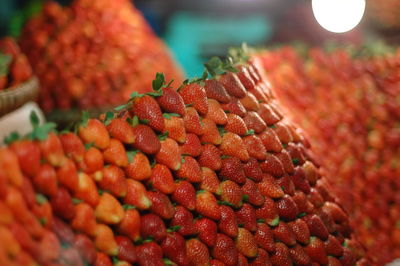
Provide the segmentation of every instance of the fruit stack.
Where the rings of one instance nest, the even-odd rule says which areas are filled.
[[[134,8],[129,0],[74,0],[70,7],[63,7],[54,2],[47,2],[44,6],[42,12],[28,21],[23,31],[20,42],[22,50],[26,53],[33,67],[35,73],[40,79],[41,87],[39,103],[46,113],[54,109],[68,110],[72,107],[84,109],[118,105],[129,99],[129,95],[135,91],[142,93],[151,88],[152,78],[157,71],[164,72],[169,79],[174,79],[177,83],[181,82],[182,74],[174,62],[162,41],[156,37],[138,10]]]
[[[133,93],[127,104],[118,107],[115,112],[107,112],[98,119],[89,119],[85,114],[74,132],[54,133],[54,124],[39,125],[36,116],[32,114],[33,133],[21,138],[15,134],[7,138],[8,146],[0,150],[1,209],[0,223],[5,246],[0,246],[0,257],[3,266],[24,261],[35,261],[45,265],[155,265],[290,265],[369,265],[363,254],[363,248],[353,236],[347,216],[330,194],[330,189],[313,160],[307,143],[298,130],[285,120],[266,83],[253,63],[223,63],[217,58],[206,64],[207,70],[202,78],[187,80],[176,90],[166,83],[163,74],[158,74],[152,83],[153,91],[145,94]]]
[[[261,56],[264,61],[264,66],[277,97],[286,108],[291,119],[301,125],[312,141],[315,154],[319,157],[321,165],[326,169],[326,177],[335,184],[335,193],[347,211],[352,214],[350,220],[360,241],[367,247],[368,254],[379,266],[400,256],[400,199],[398,191],[400,187],[399,179],[400,173],[400,103],[399,99],[400,91],[399,81],[400,59],[399,54],[382,57],[351,59],[348,53],[341,50],[329,54],[319,50],[311,50],[306,64],[290,47],[271,52],[266,52]]]

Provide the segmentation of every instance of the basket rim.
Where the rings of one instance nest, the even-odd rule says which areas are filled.
[[[9,87],[5,89],[0,91],[0,97],[7,97],[12,96],[15,94],[21,93],[21,91],[36,89],[39,87],[39,82],[38,78],[34,75],[33,76],[24,82],[19,84],[12,87]]]

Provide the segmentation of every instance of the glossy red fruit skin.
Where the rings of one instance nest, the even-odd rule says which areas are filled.
[[[206,115],[208,111],[207,96],[205,91],[203,87],[196,83],[186,85],[179,90],[179,93],[183,99],[186,105],[191,104],[192,104],[195,109],[201,114]]]
[[[244,173],[243,166],[242,162],[237,158],[235,157],[230,157],[228,158],[222,159],[222,163],[220,172],[220,176],[235,182],[239,184],[244,184],[246,180],[246,177]]]
[[[161,246],[163,250],[164,255],[170,259],[172,261],[178,264],[179,265],[189,265],[189,259],[187,253],[185,239],[179,233],[175,232],[170,232],[172,233],[168,233],[166,237],[161,244]]]
[[[144,97],[139,97],[134,99],[131,111],[133,114],[138,116],[142,120],[147,120],[149,121],[148,125],[158,132],[163,132],[164,128],[164,120],[162,116],[162,112],[157,102],[153,97],[146,95],[142,96]]]
[[[179,114],[182,118],[186,115],[185,104],[180,94],[173,89],[169,87],[162,89],[163,94],[155,99],[157,100],[157,101],[160,106],[163,110],[167,112]]]
[[[228,236],[233,238],[237,236],[238,232],[238,224],[236,215],[234,211],[231,207],[223,205],[220,206],[221,218],[218,225],[218,230],[222,233]]]
[[[161,147],[161,146],[160,142],[152,128],[146,125],[136,125],[136,126],[132,128],[133,133],[135,137],[135,140],[132,146],[146,154],[154,154],[158,153]]]
[[[163,253],[162,249],[159,245],[154,242],[146,242],[140,245],[136,246],[135,247],[137,256],[137,260],[140,265],[144,265],[148,266],[152,265],[156,266],[160,266],[164,265],[163,258],[162,260]]]
[[[238,259],[238,251],[233,240],[227,236],[223,234],[217,234],[217,238],[215,246],[212,249],[212,256],[217,259],[221,261],[227,265],[237,265]]]
[[[194,210],[196,206],[196,193],[195,189],[192,184],[187,181],[183,180],[181,180],[175,183],[175,189],[173,193],[172,194],[172,200],[177,203],[183,206],[189,210]]]
[[[193,214],[184,207],[182,206],[176,206],[175,208],[175,212],[174,216],[171,221],[170,225],[173,226],[178,226],[180,227],[178,231],[177,232],[184,236],[188,236],[198,234],[198,232],[194,222]]]
[[[217,236],[217,225],[213,220],[206,218],[200,218],[195,221],[195,225],[199,233],[198,236],[199,239],[208,246],[211,247],[215,245]]]
[[[140,233],[142,237],[146,239],[147,238],[151,237],[152,238],[157,242],[161,242],[167,235],[167,231],[164,223],[162,219],[157,215],[150,213],[142,216],[141,215],[140,222]]]

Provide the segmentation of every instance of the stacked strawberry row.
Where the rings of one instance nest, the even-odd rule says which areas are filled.
[[[41,83],[41,89],[39,103],[46,112],[56,109],[68,109],[74,106],[81,109],[109,106],[115,106],[128,100],[130,95],[133,91],[144,92],[150,88],[153,75],[157,71],[164,72],[169,78],[173,78],[178,82],[182,78],[182,74],[173,61],[162,41],[155,36],[138,10],[134,8],[129,0],[118,0],[114,1],[102,0],[97,1],[87,0],[77,0],[72,2],[71,7],[61,7],[57,3],[49,1],[44,6],[42,12],[29,21],[25,27],[20,41],[22,49],[27,55]]]
[[[18,237],[8,226],[18,223],[28,230],[31,222],[16,215],[3,225],[24,252],[43,265],[79,265],[83,263],[98,265],[162,265],[166,263],[175,265],[306,265],[317,264],[340,265],[368,265],[360,245],[353,237],[346,214],[330,195],[328,186],[310,157],[306,142],[298,131],[289,123],[285,121],[269,89],[253,63],[232,65],[213,58],[206,66],[213,78],[207,79],[207,71],[202,78],[186,81],[177,91],[166,84],[162,73],[153,82],[154,91],[146,94],[134,93],[128,103],[117,108],[117,112],[108,112],[99,119],[89,119],[84,116],[75,133],[65,132],[58,134],[50,132],[54,125],[38,125],[33,115],[34,131],[21,141],[15,134],[7,139],[9,146],[0,151],[0,166],[5,170],[1,181],[5,182],[2,200],[12,213],[16,211],[7,200],[13,191],[22,191],[21,181],[31,182],[38,204],[48,204],[49,217],[36,216],[35,222],[40,229],[47,228],[53,232],[52,244],[45,251],[53,255],[43,258],[25,246],[25,238]],[[18,251],[7,251],[8,258],[16,263]],[[29,237],[41,243],[41,238],[27,232]],[[45,220],[41,228],[36,219]],[[21,212],[28,213],[32,208],[25,208]],[[21,206],[29,201],[21,199]]]
[[[400,123],[399,78],[399,55],[368,59],[351,60],[347,53],[340,50],[330,54],[317,50],[311,50],[306,64],[289,47],[275,52],[269,52],[262,55],[269,78],[278,97],[287,108],[289,114],[294,121],[300,124],[309,135],[313,145],[315,154],[319,155],[320,161],[326,170],[326,175],[335,185],[335,191],[344,207],[352,214],[351,221],[357,235],[368,250],[368,256],[382,264],[400,256],[400,215],[398,190],[400,185],[396,177],[400,176]]]

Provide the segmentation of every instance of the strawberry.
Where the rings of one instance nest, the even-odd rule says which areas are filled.
[[[97,252],[96,255],[96,260],[94,264],[96,266],[113,266],[113,264],[109,256],[104,253],[100,252]]]
[[[81,162],[83,159],[85,151],[85,148],[81,139],[75,134],[71,132],[67,133],[59,134],[59,138],[62,144],[63,149],[65,153],[65,155],[72,159],[76,162]]]
[[[12,234],[6,227],[0,226],[0,232],[1,234],[0,239],[2,242],[2,249],[6,252],[8,256],[13,257],[14,257],[19,253],[21,252],[21,248],[19,244]]]
[[[295,170],[294,167],[294,165],[290,156],[287,151],[283,150],[281,152],[276,154],[275,156],[281,161],[286,172],[286,173],[291,174],[293,174]]]
[[[300,219],[295,219],[297,220],[287,223],[290,228],[295,235],[297,242],[298,242],[305,245],[309,243],[310,237],[310,232],[307,225],[304,221]]]
[[[232,113],[228,113],[227,116],[227,122],[225,126],[224,125],[224,130],[228,132],[231,132],[240,136],[244,136],[248,131],[248,129],[245,123],[241,117],[237,115]]]
[[[53,167],[48,164],[44,164],[40,166],[40,167],[37,171],[36,175],[33,177],[32,182],[36,189],[40,191],[42,193],[48,196],[52,197],[56,195],[57,194],[58,184],[56,171],[53,168]],[[76,177],[76,173],[75,176],[69,176],[72,178]]]
[[[246,177],[251,179],[257,182],[261,181],[263,178],[263,174],[258,162],[257,159],[250,157],[248,161],[244,164],[243,165],[243,169]]]
[[[202,174],[200,166],[196,160],[193,157],[189,156],[183,156],[182,163],[180,169],[176,172],[176,176],[179,178],[184,179],[192,183],[198,183],[202,181]]]
[[[66,247],[68,248],[61,249],[61,251],[58,259],[62,260],[62,261],[68,265],[76,265],[83,266],[84,264],[84,263],[77,249],[73,247]]]
[[[168,233],[166,237],[163,241],[161,245],[162,248],[165,256],[171,260],[179,265],[189,265],[189,260],[186,248],[186,244],[185,240],[179,233],[175,232],[170,232],[172,233]]]
[[[239,71],[237,74],[238,77],[243,85],[246,89],[247,90],[253,89],[255,85],[255,84],[251,76],[250,75],[249,70],[246,66],[242,65],[237,67]]]
[[[220,183],[219,186],[217,193],[224,204],[228,204],[229,206],[233,206],[234,208],[238,208],[242,206],[243,202],[242,201],[243,197],[243,193],[241,187],[234,182],[229,180],[227,180]]]
[[[41,194],[38,194],[37,199],[37,204],[32,208],[32,212],[40,222],[42,226],[48,229],[50,228],[53,222],[53,217],[52,208],[49,202],[45,199],[41,198]]]
[[[88,263],[94,263],[96,259],[96,251],[93,243],[86,235],[80,234],[76,234],[74,238],[73,246],[77,249],[81,258]]]
[[[280,152],[282,149],[282,144],[275,132],[270,128],[265,128],[267,129],[257,136],[261,139],[261,140],[264,146],[268,152]]]
[[[236,247],[240,253],[249,258],[253,258],[257,256],[258,254],[258,250],[257,243],[254,237],[251,232],[244,228],[239,228],[238,235],[236,239],[235,238],[235,243]]]
[[[205,144],[208,143],[216,145],[220,145],[222,142],[222,138],[214,121],[206,118],[205,117],[202,121],[203,127],[203,133],[201,137],[200,138],[201,142]]]
[[[206,167],[215,171],[219,170],[221,167],[222,163],[221,158],[220,159],[221,154],[220,150],[215,146],[211,144],[206,144],[204,145],[203,146],[203,150],[198,159],[200,166],[205,167]]]
[[[314,186],[316,183],[319,177],[319,175],[318,171],[316,167],[312,162],[308,161],[306,162],[305,162],[303,166],[302,166],[305,172],[305,175],[307,180],[310,184],[310,185]]]
[[[195,225],[199,234],[198,233],[198,238],[209,247],[213,247],[215,244],[217,236],[217,224],[213,221],[211,219],[205,218],[200,218],[195,221]]]
[[[140,231],[141,237],[145,239],[150,237],[156,241],[157,242],[161,242],[167,235],[167,231],[164,223],[162,219],[157,215],[150,213],[142,216],[141,215],[140,222]]]
[[[316,208],[322,207],[323,203],[324,205],[324,200],[320,194],[315,188],[311,188],[310,192],[307,196],[308,199],[314,206]]]
[[[238,251],[233,240],[229,237],[223,234],[217,234],[216,244],[215,245],[212,249],[212,257],[221,261],[227,265],[237,265],[238,259]]]
[[[165,113],[163,114],[165,127],[163,131],[163,133],[164,133],[168,132],[168,136],[173,139],[179,143],[184,143],[186,140],[186,133],[183,119],[179,117],[175,117],[178,115],[176,114],[171,114]]]
[[[329,236],[329,233],[327,229],[322,221],[320,217],[314,214],[315,215],[307,215],[302,218],[306,223],[307,224],[310,231],[310,234],[319,238],[322,240],[327,240]]]
[[[135,247],[132,242],[128,237],[122,236],[117,236],[116,235],[115,240],[117,242],[118,248],[118,259],[121,260],[131,263],[132,263],[136,262],[137,258]]]
[[[238,158],[243,161],[247,161],[249,159],[249,155],[245,146],[242,139],[237,135],[233,133],[229,132],[228,132],[223,135],[222,140],[220,147],[219,147],[223,155],[234,156]]]
[[[213,259],[211,260],[210,261],[210,266],[224,266],[225,264],[219,260]],[[241,265],[239,261],[238,264],[239,265]]]
[[[218,227],[218,228],[220,232],[225,234],[231,237],[236,237],[238,233],[238,225],[236,215],[232,208],[228,206],[222,205],[220,206],[221,218],[219,222]]]
[[[38,249],[42,251],[37,255],[39,255],[38,259],[39,263],[43,263],[50,262],[50,261],[58,259],[60,254],[61,249],[60,244],[58,240],[56,235],[52,232],[46,230],[38,245]]]
[[[276,199],[280,198],[284,196],[284,193],[281,187],[276,183],[275,184],[275,180],[271,175],[267,174],[264,174],[261,182],[257,183],[258,188],[262,195]]]
[[[87,117],[83,117],[83,121],[79,127],[78,130],[79,135],[83,142],[89,144],[89,143],[93,143],[95,147],[96,147],[100,149],[104,149],[108,147],[110,143],[110,137],[108,132],[106,128],[99,120],[95,119],[88,119]]]
[[[280,122],[276,123],[273,129],[282,143],[287,144],[293,141],[293,138],[291,134],[286,125]]]
[[[268,266],[272,265],[270,261],[268,253],[263,249],[261,248],[258,249],[258,254],[256,258],[252,261],[251,262],[249,265],[253,266],[257,266],[268,265]]]
[[[258,106],[260,106],[260,110],[259,108],[258,113],[259,115],[266,124],[268,126],[274,125],[275,124],[280,121],[280,117],[275,113],[273,109],[269,104],[265,103],[262,103]]]
[[[192,83],[186,85],[181,88],[180,87],[179,93],[180,95],[183,99],[185,104],[188,105],[192,105],[196,111],[197,110],[201,115],[206,115],[208,111],[208,107],[206,91],[203,87],[196,83]]]
[[[103,168],[104,162],[104,158],[102,152],[98,149],[94,147],[90,147],[85,153],[84,155],[83,166],[83,171],[89,174],[96,173],[94,172],[99,171]]]
[[[186,110],[187,114],[184,118],[185,131],[186,129],[187,133],[193,133],[199,136],[203,134],[204,133],[204,129],[200,119],[200,117],[198,113],[195,108],[191,107],[187,107]],[[207,111],[208,109],[208,104],[207,106]]]
[[[107,224],[116,224],[120,223],[124,216],[124,211],[122,207],[116,198],[110,194],[106,192],[104,192],[101,196],[98,205],[96,206],[95,213],[96,218],[100,221]]]
[[[175,183],[175,189],[172,195],[172,200],[177,203],[192,211],[193,210],[195,209],[196,205],[196,193],[195,189],[192,184],[184,180],[181,180]]]
[[[149,241],[151,242],[144,242],[144,243],[140,245],[135,247],[138,261],[139,265],[148,266],[161,266],[165,265],[162,258],[163,256],[163,251],[161,247],[157,244],[155,242]]]
[[[266,156],[267,156],[266,160],[261,163],[260,164],[261,170],[265,173],[270,174],[275,177],[279,177],[285,174],[285,171],[282,162],[274,155],[270,153],[267,153]]]
[[[261,140],[255,135],[250,135],[243,137],[243,142],[246,147],[248,153],[250,157],[256,158],[258,160],[262,161],[266,159],[266,154],[267,152]]]
[[[76,214],[74,218],[71,223],[72,228],[76,230],[87,234],[91,236],[95,236],[96,225],[96,221],[93,208],[89,205],[86,203],[79,203],[76,207]]]
[[[120,141],[125,144],[132,144],[135,140],[135,136],[132,131],[132,129],[128,122],[125,119],[121,118],[113,118],[106,127],[111,137],[112,137]]]
[[[312,204],[308,201],[305,194],[301,191],[295,191],[294,197],[293,195],[292,198],[296,204],[300,213],[302,213],[311,212],[313,208]]]
[[[218,77],[218,80],[223,86],[229,94],[235,97],[239,98],[243,98],[246,94],[246,90],[240,81],[240,80],[236,74],[232,72],[228,72]]]
[[[289,250],[290,256],[293,262],[297,265],[308,265],[311,263],[311,259],[310,258],[304,250],[302,246],[298,244],[297,244]]]
[[[257,185],[251,180],[250,179],[246,179],[246,183],[242,186],[242,191],[245,197],[246,197],[246,201],[250,203],[251,205],[256,206],[262,206],[265,200],[263,195],[262,195],[258,189]]]
[[[14,81],[14,83],[19,84],[17,83],[23,82],[29,79],[32,75],[32,69],[25,54],[22,54],[22,53],[15,56],[14,61],[11,66],[10,71]]]
[[[118,226],[117,229],[118,232],[129,237],[132,241],[136,241],[140,239],[140,234],[141,218],[139,212],[135,209],[130,208],[129,209],[130,205],[124,205],[125,212],[122,220]]]
[[[29,233],[26,228],[18,223],[12,223],[9,225],[9,229],[13,236],[18,242],[20,246],[23,250],[25,250],[30,253],[34,254],[38,252],[37,245],[36,241],[33,238]],[[72,237],[73,237],[73,233],[71,232],[72,233]],[[3,250],[3,245],[2,248]]]
[[[300,167],[296,167],[293,175],[290,175],[290,178],[294,185],[296,189],[298,189],[307,194],[310,193],[310,189],[311,189],[310,185],[306,179],[304,170]]]
[[[186,116],[185,103],[183,99],[180,94],[173,89],[169,87],[167,87],[162,89],[162,95],[156,98],[156,100],[159,105],[163,110],[167,112],[176,113],[182,117]]]
[[[300,144],[290,143],[289,143],[286,149],[292,159],[293,163],[295,166],[304,164],[306,160],[302,151],[300,148]]]
[[[83,200],[87,203],[94,207],[97,206],[100,197],[99,196],[96,185],[93,179],[85,173],[82,172],[78,174],[78,176],[79,181],[77,191],[76,189],[74,196],[79,199]]]
[[[335,222],[340,223],[344,222],[347,220],[347,216],[345,212],[335,203],[331,202],[325,202],[325,203],[322,207],[323,210],[327,213],[333,218]]]
[[[11,224],[14,220],[14,219],[13,215],[11,211],[6,205],[4,202],[0,202],[0,210],[2,214],[2,216],[0,218],[0,224],[6,225],[7,224]]]
[[[258,102],[256,97],[250,92],[246,92],[245,97],[241,98],[240,101],[243,106],[244,106],[247,111],[253,111],[257,112],[259,110],[260,106]]]
[[[156,153],[155,158],[158,163],[166,165],[168,167],[173,170],[179,170],[181,166],[181,155],[179,147],[176,141],[170,138],[166,138],[165,140],[161,141],[161,148],[157,154]]]
[[[150,208],[152,203],[151,202],[147,194],[146,188],[145,188],[143,184],[137,181],[128,179],[126,182],[127,186],[127,193],[125,197],[124,198],[124,203],[126,204],[130,204],[136,207],[141,210],[149,209]]]
[[[285,223],[281,221],[273,230],[273,232],[274,238],[282,242],[286,245],[288,246],[292,246],[296,244],[296,239],[294,234],[291,230],[289,226]]]
[[[118,167],[114,165],[107,165],[109,166],[105,166],[102,172],[102,178],[99,180],[97,180],[100,188],[103,190],[109,191],[112,194],[117,197],[125,197],[127,190],[125,175],[123,171]]]
[[[328,256],[328,264],[326,265],[331,266],[341,266],[342,264],[337,258],[330,256]],[[362,265],[362,263],[359,264]]]
[[[304,248],[306,252],[311,259],[312,261],[317,262],[323,264],[327,264],[328,262],[328,258],[325,249],[324,244],[321,240],[316,237],[311,237],[310,239],[310,243]]]
[[[224,87],[221,83],[214,79],[210,79],[205,81],[205,85],[204,87],[207,97],[215,100],[221,103],[228,103],[230,98],[230,97]],[[209,112],[211,111],[209,105]]]
[[[334,256],[339,257],[343,255],[343,248],[341,244],[337,238],[331,235],[330,234],[328,238],[325,242],[325,250],[327,253],[327,255],[330,255]]]
[[[231,97],[229,103],[227,103],[221,104],[222,109],[226,112],[230,113],[235,114],[241,117],[244,117],[246,113],[246,110],[242,104],[239,100],[239,99],[235,97]]]
[[[190,263],[190,265],[209,265],[210,257],[210,255],[207,246],[204,244],[199,240],[195,238],[191,238],[193,239],[186,240],[186,244],[187,256]]]
[[[36,174],[40,167],[40,162],[41,152],[39,146],[35,143],[31,141],[27,140],[14,141],[10,146],[11,150],[14,152],[18,159],[20,167],[23,173],[28,176],[32,177]]]
[[[263,223],[257,223],[257,229],[254,235],[255,240],[259,246],[269,252],[274,252],[275,250],[275,244],[273,234],[271,230],[267,224]]]
[[[205,190],[210,192],[216,194],[219,187],[220,182],[215,172],[212,170],[206,167],[203,167],[201,168],[202,172],[202,181],[200,185],[201,190]]]
[[[257,134],[262,132],[266,129],[267,125],[257,113],[252,111],[250,111],[246,113],[243,119],[248,129],[253,130]]]
[[[141,120],[145,120],[148,121],[148,125],[156,131],[163,132],[165,126],[164,121],[160,107],[157,102],[154,98],[148,95],[140,95],[133,98],[132,101],[132,107],[131,112],[135,115]]]
[[[339,259],[341,265],[353,265],[356,263],[356,259],[353,255],[351,250],[348,248],[343,248],[343,254]],[[315,255],[313,256],[317,256],[316,252],[320,251],[317,258],[319,258],[320,261],[325,261],[326,256],[322,251],[318,250],[313,250]],[[311,255],[310,256],[311,258]]]
[[[219,102],[213,99],[208,99],[209,112],[207,114],[205,118],[209,119],[213,121],[218,125],[225,125],[227,122],[227,116],[226,114],[221,107]]]
[[[21,186],[23,181],[23,177],[20,167],[19,169],[18,158],[15,154],[15,153],[8,149],[4,148],[0,148],[0,167],[2,170],[9,183],[14,185],[17,186]]]
[[[287,220],[294,220],[296,219],[299,212],[297,207],[295,203],[291,197],[287,195],[285,195],[277,201],[275,205],[279,215],[282,219]]]
[[[75,217],[76,213],[76,209],[69,194],[65,189],[61,188],[57,190],[57,195],[51,199],[51,203],[52,209],[54,213],[55,214],[60,217],[71,221]],[[59,219],[54,217],[53,222],[53,226],[57,226],[57,221],[59,221]],[[68,230],[70,230],[69,228],[68,226]],[[53,229],[53,231],[57,231],[55,230]],[[72,236],[72,232],[71,230],[71,234]],[[71,239],[68,241],[72,241]]]
[[[151,211],[158,215],[164,219],[170,219],[174,217],[174,215],[175,211],[173,206],[169,199],[166,195],[161,193],[157,191],[156,192],[152,191],[147,191],[147,195],[151,202],[151,208],[150,206]]]
[[[47,139],[40,141],[39,145],[42,155],[47,162],[56,167],[57,166],[61,166],[63,163],[65,158],[63,148],[60,140],[56,134],[52,132],[48,134]]]
[[[243,166],[243,165],[239,159],[235,157],[230,157],[222,160],[222,166],[219,174],[220,174],[221,177],[228,179],[235,182],[239,184],[244,184],[246,180],[246,177],[244,173]]]
[[[237,211],[236,212],[236,216],[238,224],[238,225],[243,227],[250,231],[254,232],[257,228],[256,215],[255,209],[250,205],[246,203]]]
[[[216,199],[213,194],[207,191],[198,191],[196,197],[196,211],[202,215],[210,218],[214,220],[219,220],[220,218],[220,213],[219,206]]]
[[[146,154],[154,154],[158,153],[161,147],[161,146],[160,142],[152,128],[146,125],[142,125],[140,124],[133,127],[132,126],[132,131],[135,138],[135,140],[133,144],[132,144],[134,148],[139,150]]]
[[[200,138],[199,140],[198,136],[192,133],[188,133],[187,135],[186,133],[186,141],[180,146],[181,154],[188,155],[195,157],[199,156],[202,152],[203,151],[203,147],[201,145]]]
[[[104,150],[103,154],[105,162],[113,164],[120,167],[126,167],[128,164],[128,158],[126,154],[126,150],[121,141],[117,140],[118,139],[111,138],[109,144],[109,146]]]
[[[282,265],[289,266],[293,265],[293,264],[290,257],[290,253],[288,247],[283,243],[278,242],[277,244],[276,242],[276,250],[274,254],[270,257],[270,262],[271,260],[272,265]]]
[[[174,192],[175,190],[174,178],[169,168],[164,165],[160,164],[156,164],[153,168],[151,172],[151,176],[150,180],[152,187],[156,189],[165,194],[170,194]]]
[[[129,151],[127,152],[128,160],[128,164],[125,168],[125,172],[127,176],[128,177],[139,181],[148,179],[151,177],[152,171],[149,160],[146,155],[140,152],[133,151]]]
[[[77,170],[75,165],[73,161],[70,159],[66,158],[66,159],[63,164],[57,171],[57,175],[58,183],[64,186],[70,190],[71,191],[76,191],[79,187],[79,178],[77,174]]]
[[[193,235],[197,234],[198,232],[194,224],[193,215],[192,213],[188,211],[185,207],[181,206],[177,206],[175,209],[175,214],[172,220],[171,221],[170,225],[174,227],[174,226],[178,226],[180,227],[178,231],[178,233],[179,233],[184,236]]]
[[[56,217],[54,217],[54,218],[51,225],[51,230],[56,234],[60,241],[64,243],[71,244],[74,242],[77,235],[75,235],[72,229],[69,225],[65,223],[60,219]],[[19,228],[16,229],[19,230]]]
[[[95,239],[94,241],[96,249],[100,251],[104,252],[109,255],[114,256],[118,255],[118,245],[116,241],[115,240],[114,234],[112,230],[109,226],[102,224],[97,224],[95,228]]]

